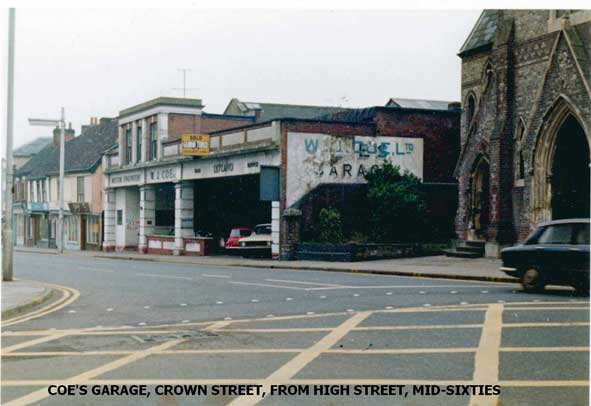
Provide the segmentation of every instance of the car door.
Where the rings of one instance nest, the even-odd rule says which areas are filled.
[[[568,251],[565,255],[565,266],[568,267],[567,273],[573,278],[581,277],[581,272],[585,272],[589,274],[590,251],[589,246],[590,241],[589,232],[590,227],[589,223],[575,223],[573,226],[573,238],[571,244],[568,248]]]
[[[568,223],[562,224],[553,224],[546,227],[539,237],[537,243],[533,248],[536,250],[537,264],[540,268],[545,278],[559,282],[569,277],[569,255],[572,244],[573,232],[573,225]]]

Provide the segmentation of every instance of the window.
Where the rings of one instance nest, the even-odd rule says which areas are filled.
[[[173,184],[163,184],[165,185],[158,186],[155,191],[155,226],[170,227],[174,227],[175,201],[175,190]]]
[[[475,98],[473,94],[470,94],[467,99],[465,111],[466,117],[466,125],[469,127],[473,120],[475,112],[476,104]]]
[[[122,210],[117,210],[116,217],[116,224],[118,225],[122,225],[123,220],[122,219]]]
[[[100,223],[99,216],[89,215],[87,218],[87,234],[86,238],[88,243],[93,244],[98,244],[100,236]]]
[[[141,153],[142,145],[142,127],[137,126],[136,139],[136,162],[141,162],[142,160],[142,151]]]
[[[545,228],[540,235],[538,240],[538,244],[571,244],[572,232],[573,229],[571,224],[561,224],[559,225],[552,225]]]
[[[84,176],[78,176],[77,179],[77,202],[83,202],[85,201],[84,184]]]
[[[158,123],[154,122],[150,124],[149,129],[149,156],[150,160],[156,160],[157,158],[157,124]]]
[[[42,200],[43,202],[47,201],[47,184],[46,186],[47,181],[45,179],[41,181],[41,185],[42,195],[41,194]]]
[[[132,157],[132,137],[131,128],[126,129],[125,142],[125,163],[127,164],[131,163]]]
[[[41,200],[41,185],[42,181],[41,180],[37,180],[36,183],[36,197],[35,201],[40,202]]]
[[[79,217],[74,215],[70,215],[72,216],[67,216],[65,219],[66,230],[65,234],[69,242],[70,241],[78,241],[78,235]]]
[[[588,224],[578,224],[575,226],[574,235],[574,244],[579,245],[587,245],[587,247],[590,243],[590,225]]]

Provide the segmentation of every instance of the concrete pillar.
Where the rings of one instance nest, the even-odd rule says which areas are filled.
[[[158,133],[158,140],[157,144],[158,150],[158,161],[163,157],[163,147],[162,142],[167,141],[168,139],[168,113],[158,113],[157,119]]]
[[[194,233],[193,230],[193,186],[192,182],[179,182],[175,184],[175,244],[174,255],[180,255],[184,249],[183,244],[183,237],[192,237]]]
[[[147,240],[146,236],[151,234],[154,232],[155,222],[155,188],[151,185],[145,185],[140,187],[140,207],[139,230],[139,242],[138,249],[140,253],[146,253],[148,248]]]
[[[273,259],[279,259],[280,255],[280,201],[271,201],[271,218],[272,240],[271,251]]]
[[[116,191],[112,188],[106,188],[103,195],[104,203],[104,230],[103,251],[114,251],[116,244],[116,231],[115,227],[116,223]]]
[[[121,126],[118,126],[118,153],[119,167],[122,167],[124,163],[124,133],[123,126],[119,125]]]

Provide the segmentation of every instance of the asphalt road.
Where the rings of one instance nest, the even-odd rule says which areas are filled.
[[[547,404],[588,405],[589,347],[589,299],[574,296],[569,289],[552,289],[540,294],[523,294],[518,285],[326,272],[230,268],[22,253],[15,254],[15,274],[18,278],[35,280],[73,288],[81,294],[76,301],[53,312],[15,324],[5,323],[2,330],[2,404],[78,405],[83,404],[145,405],[218,404],[279,404],[522,405]],[[157,385],[188,384],[261,384],[267,393],[280,384],[304,385],[290,389],[315,388],[307,385],[404,385],[410,396],[347,396],[346,392],[330,396],[270,394],[263,399],[245,396],[199,396],[157,395]],[[49,396],[46,387],[51,384],[147,384],[152,396]],[[480,396],[460,391],[460,395],[412,396],[412,384],[443,385],[501,384],[500,396]]]

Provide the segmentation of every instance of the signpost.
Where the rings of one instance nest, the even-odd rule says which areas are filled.
[[[205,156],[209,154],[210,148],[210,138],[209,134],[183,134],[181,137],[181,154],[184,156]]]

